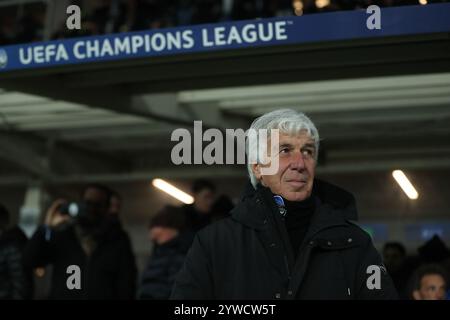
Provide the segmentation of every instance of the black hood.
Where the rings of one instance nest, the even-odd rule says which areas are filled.
[[[342,210],[344,214],[344,218],[347,220],[358,220],[358,215],[356,206],[356,202],[353,194],[348,191],[333,184],[324,181],[319,179],[314,179],[313,192],[320,200],[322,203],[331,205],[334,209],[338,210]]]

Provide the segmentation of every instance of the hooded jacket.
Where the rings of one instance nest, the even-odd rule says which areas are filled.
[[[280,213],[269,189],[248,187],[241,201],[231,213],[231,217],[217,222],[199,231],[187,256],[183,267],[178,275],[171,295],[171,299],[358,299],[396,299],[397,295],[392,282],[368,234],[353,222],[358,217],[354,197],[348,192],[331,184],[315,179],[313,189],[315,208],[308,231],[300,247],[296,259],[284,225],[281,221]]]

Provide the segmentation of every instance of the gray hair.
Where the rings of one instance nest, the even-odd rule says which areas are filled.
[[[271,129],[278,129],[282,133],[292,135],[297,135],[302,131],[306,131],[314,141],[315,147],[316,148],[315,159],[317,159],[319,148],[319,133],[313,122],[303,113],[290,109],[280,109],[265,114],[255,119],[248,130],[254,130],[267,129],[267,135],[269,138]],[[258,181],[257,177],[253,174],[252,165],[248,160],[247,168],[249,177],[254,188],[256,188]],[[252,152],[256,153],[257,144],[249,144],[247,138],[247,156]],[[249,150],[250,146],[256,150]]]

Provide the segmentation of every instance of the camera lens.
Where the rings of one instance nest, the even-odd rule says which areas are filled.
[[[79,213],[79,207],[77,203],[70,203],[68,207],[68,212],[70,216],[74,217],[78,215]]]

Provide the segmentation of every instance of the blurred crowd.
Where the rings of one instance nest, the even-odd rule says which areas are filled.
[[[207,225],[229,216],[234,205],[231,199],[224,195],[218,195],[214,184],[207,180],[196,180],[192,186],[193,203],[181,206],[167,206],[152,215],[147,228],[149,243],[148,260],[141,274],[137,273],[136,260],[129,236],[122,226],[122,198],[118,193],[101,184],[89,184],[82,191],[74,213],[66,199],[59,199],[53,202],[47,211],[43,222],[29,240],[18,225],[11,226],[9,211],[0,203],[0,299],[36,299],[36,281],[45,268],[51,266],[50,286],[47,295],[39,298],[60,299],[151,299],[164,300],[169,298],[176,275],[181,268],[196,233]],[[382,253],[386,269],[392,278],[401,299],[420,300],[442,300],[449,299],[448,275],[450,271],[450,250],[437,235],[418,248],[415,255],[408,255],[404,246],[398,242],[389,242],[384,245]],[[67,290],[69,284],[68,265],[78,266],[82,272],[81,279],[72,278],[74,287],[83,290]]]
[[[383,7],[426,4],[428,3],[447,2],[447,0],[224,0],[220,1],[212,0],[99,0],[89,1],[85,0],[71,1],[59,1],[61,10],[57,11],[54,16],[56,23],[46,18],[47,6],[44,2],[40,3],[21,4],[16,6],[0,7],[0,45],[30,42],[48,39],[58,39],[81,36],[95,35],[151,29],[239,20],[296,15],[345,10],[363,9],[373,4]],[[66,13],[63,9],[71,4],[77,4],[81,9],[81,30],[68,30],[65,26]],[[46,35],[46,24],[51,24],[49,30]]]
[[[51,204],[46,213],[44,221],[38,227],[29,240],[19,225],[10,226],[10,212],[0,203],[0,299],[29,299],[38,298],[63,299],[168,299],[174,278],[184,262],[184,258],[198,230],[213,222],[227,216],[233,207],[231,199],[224,195],[218,196],[214,185],[206,180],[198,180],[193,183],[192,190],[194,203],[180,207],[168,206],[153,214],[148,226],[149,249],[150,257],[141,275],[138,275],[135,254],[128,234],[121,225],[122,197],[116,192],[103,184],[89,184],[82,190],[79,201],[71,202],[66,199],[57,199]],[[52,272],[49,279],[50,287],[45,298],[36,294],[36,285],[46,270]],[[68,290],[69,285],[82,290]],[[76,268],[79,268],[80,276],[77,281]],[[71,270],[76,272],[69,277]]]
[[[417,252],[411,255],[407,255],[404,245],[398,242],[389,242],[384,245],[383,250],[383,258],[385,266],[393,281],[399,295],[400,299],[419,300],[446,300],[450,299],[450,295],[448,283],[448,277],[450,270],[450,251],[440,237],[435,235],[428,241],[418,248]]]

